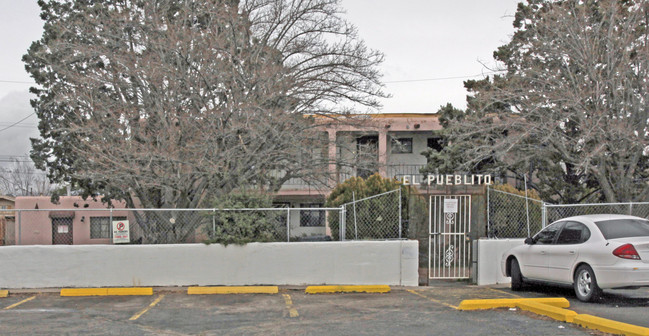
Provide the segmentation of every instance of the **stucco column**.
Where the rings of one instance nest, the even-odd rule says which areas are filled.
[[[336,138],[337,134],[336,130],[328,130],[328,163],[328,169],[330,181],[329,184],[334,188],[338,181],[337,170],[337,153]]]
[[[387,140],[387,130],[380,130],[378,138],[378,158],[379,174],[384,177],[386,176],[387,172],[387,147],[388,149]]]

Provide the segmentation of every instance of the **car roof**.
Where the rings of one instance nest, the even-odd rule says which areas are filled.
[[[585,215],[569,217],[561,219],[560,221],[568,220],[585,221],[597,222],[605,220],[628,219],[637,219],[646,220],[646,218],[639,217],[635,216],[615,214],[597,214],[593,215]]]

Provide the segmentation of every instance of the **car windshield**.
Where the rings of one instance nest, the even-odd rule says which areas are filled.
[[[649,236],[649,221],[637,219],[616,219],[614,220],[607,220],[595,222],[595,223],[606,239],[611,239],[633,237],[638,237]]]

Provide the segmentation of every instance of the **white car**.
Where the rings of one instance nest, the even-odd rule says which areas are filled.
[[[517,246],[507,251],[502,257],[501,263],[503,275],[511,277],[511,288],[515,291],[520,290],[525,282],[542,282],[573,286],[578,299],[582,301],[592,301],[600,295],[602,289],[625,288],[633,288],[649,286],[649,220],[642,218],[623,215],[587,215],[562,219],[547,226],[533,237],[525,239],[525,244]]]

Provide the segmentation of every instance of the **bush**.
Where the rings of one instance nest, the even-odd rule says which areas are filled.
[[[217,211],[213,214],[206,214],[211,217],[214,216],[215,223],[214,228],[209,224],[206,229],[209,238],[205,243],[236,244],[240,245],[252,242],[267,242],[276,240],[276,235],[277,213],[266,211]],[[257,191],[239,191],[218,196],[212,202],[213,207],[219,209],[266,208],[272,207],[272,197]]]

